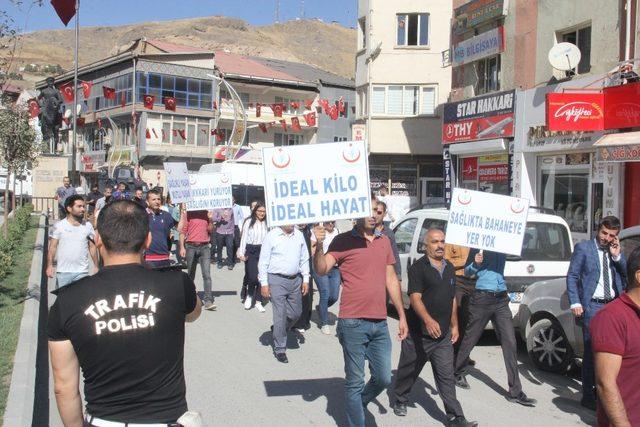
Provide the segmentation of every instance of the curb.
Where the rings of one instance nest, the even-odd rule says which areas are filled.
[[[36,361],[38,341],[38,323],[40,303],[40,285],[42,270],[45,217],[41,215],[36,240],[27,288],[27,298],[24,304],[23,314],[20,325],[20,334],[15,354],[10,387],[7,403],[3,419],[3,426],[7,427],[14,426],[28,426],[32,424],[36,369]]]

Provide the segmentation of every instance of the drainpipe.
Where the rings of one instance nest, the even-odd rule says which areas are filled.
[[[626,15],[625,38],[625,61],[628,61],[632,57],[631,52],[631,42],[630,44],[631,38],[631,0],[626,0]]]

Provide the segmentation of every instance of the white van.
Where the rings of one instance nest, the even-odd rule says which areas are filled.
[[[513,315],[517,313],[525,288],[532,283],[566,276],[573,249],[573,244],[569,228],[564,219],[558,216],[542,213],[535,208],[530,208],[521,255],[520,257],[508,255],[504,273],[510,300],[510,307]],[[423,255],[423,240],[428,229],[434,227],[446,229],[449,213],[448,209],[441,208],[437,209],[420,209],[409,212],[393,225],[402,268],[402,288],[405,307],[409,307],[409,299],[407,293],[407,270],[412,263]]]

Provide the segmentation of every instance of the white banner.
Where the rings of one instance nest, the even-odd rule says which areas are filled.
[[[232,189],[230,176],[224,173],[200,173],[189,175],[190,191],[190,200],[186,202],[186,207],[187,211],[208,210],[228,208],[232,207]]]
[[[453,192],[446,234],[446,243],[520,256],[525,232],[528,213],[529,200],[525,199],[456,188]]]
[[[166,173],[168,190],[174,203],[182,203],[190,201],[190,191],[189,176],[187,166],[185,162],[164,162],[164,169]]]
[[[268,226],[314,223],[333,220],[363,218],[371,215],[371,193],[369,182],[368,158],[365,141],[348,141],[343,142],[281,147],[273,147],[263,148],[263,165],[265,176],[265,192]]]

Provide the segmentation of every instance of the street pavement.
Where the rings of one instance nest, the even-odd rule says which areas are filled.
[[[346,426],[343,392],[344,376],[342,350],[335,335],[322,335],[317,325],[317,316],[314,311],[311,328],[300,338],[294,332],[289,335],[288,350],[289,364],[278,363],[272,355],[270,327],[272,313],[269,304],[266,312],[246,311],[240,302],[239,293],[243,275],[243,266],[239,264],[233,271],[221,270],[212,265],[213,284],[218,308],[216,312],[203,312],[199,320],[186,326],[185,368],[189,409],[201,412],[207,426],[303,426]],[[520,344],[519,365],[524,391],[539,402],[536,408],[527,408],[505,400],[507,378],[499,344],[492,332],[487,332],[471,355],[477,364],[469,379],[471,390],[456,389],[467,419],[478,421],[481,426],[546,426],[595,425],[594,413],[579,406],[580,391],[579,372],[575,371],[566,376],[547,373],[535,369],[528,359],[524,345]],[[411,394],[408,415],[403,418],[396,417],[391,409],[389,395],[385,392],[367,407],[367,426],[394,426],[441,425],[445,418],[442,403],[437,393],[430,366],[426,365]],[[61,426],[52,386],[50,396],[50,426]],[[394,375],[400,353],[400,343],[393,340],[392,363]],[[397,330],[397,321],[389,318],[389,326],[393,337]],[[202,281],[198,270],[196,282],[198,290],[202,292]],[[337,315],[337,304],[329,310]],[[314,295],[314,307],[318,300],[317,291]]]

